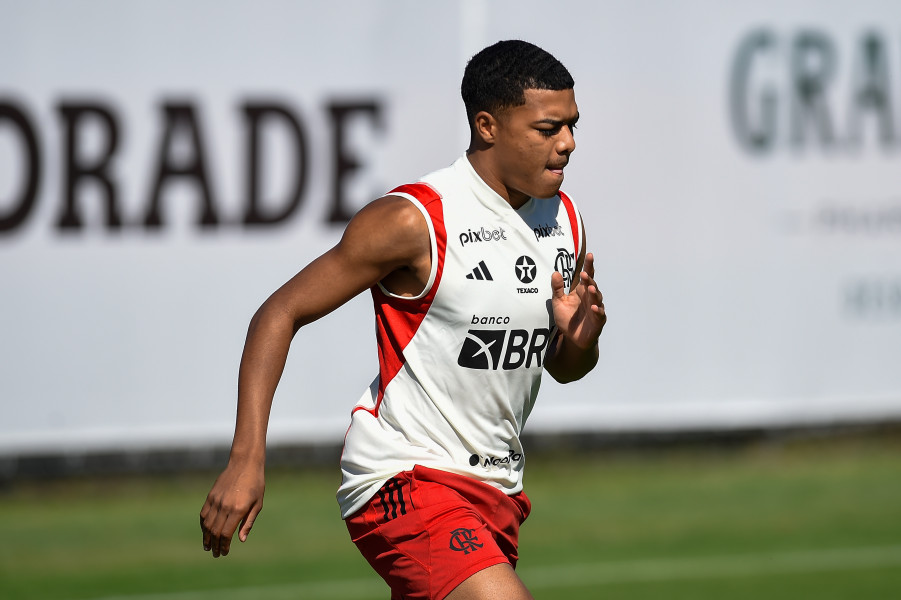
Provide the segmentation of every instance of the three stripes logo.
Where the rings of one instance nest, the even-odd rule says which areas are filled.
[[[482,280],[493,281],[493,278],[484,261],[480,261],[477,267],[474,268],[471,273],[466,275],[466,279],[473,280]]]
[[[407,502],[412,507],[408,493],[408,487],[405,482],[400,481],[395,478],[388,481],[378,492],[379,501],[380,505],[384,511],[384,520],[388,521],[396,518],[400,515],[407,515]],[[407,498],[404,497],[406,492]]]

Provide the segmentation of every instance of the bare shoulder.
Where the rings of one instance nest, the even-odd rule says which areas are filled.
[[[339,246],[349,251],[366,255],[370,260],[375,257],[384,264],[389,263],[397,267],[412,266],[430,253],[429,229],[424,216],[412,202],[403,197],[387,195],[371,202],[359,211],[348,224]]]
[[[416,235],[417,230],[423,230],[428,234],[428,229],[424,217],[418,208],[414,206],[412,202],[404,197],[392,195],[387,195],[373,201],[362,208],[351,222],[360,221],[367,226],[378,228],[388,227],[398,233],[408,230],[411,234]]]

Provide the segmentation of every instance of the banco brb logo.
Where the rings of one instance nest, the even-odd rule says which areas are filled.
[[[524,329],[502,330],[492,330],[472,329],[467,332],[458,359],[458,365],[466,368],[486,370],[510,370],[522,367],[542,366],[545,350],[550,339],[550,330],[546,328],[538,328],[530,332]]]

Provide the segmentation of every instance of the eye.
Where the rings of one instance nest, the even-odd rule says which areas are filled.
[[[552,137],[560,132],[560,127],[555,127],[550,129],[538,129],[540,134],[545,137]]]

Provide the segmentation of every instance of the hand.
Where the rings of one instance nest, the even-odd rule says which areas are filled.
[[[567,293],[562,275],[556,272],[552,275],[552,307],[554,320],[561,334],[579,349],[585,350],[594,347],[606,322],[606,316],[602,296],[594,279],[594,254],[588,253],[585,258],[583,270],[579,274],[579,282],[571,292]]]
[[[200,522],[203,535],[203,546],[205,551],[211,551],[214,558],[228,555],[233,534],[240,523],[241,527],[238,537],[242,543],[246,541],[256,517],[262,509],[264,489],[264,478],[263,467],[234,466],[230,463],[215,482],[200,512]]]

